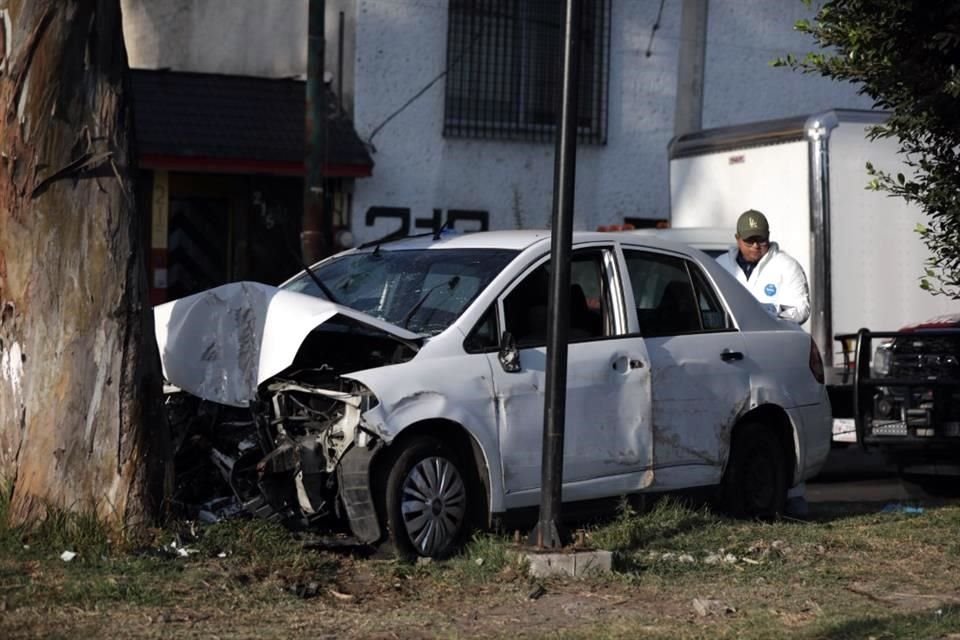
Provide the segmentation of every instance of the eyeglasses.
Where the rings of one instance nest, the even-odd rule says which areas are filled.
[[[741,238],[741,242],[749,246],[765,246],[769,244],[769,239],[765,237],[756,236],[756,237],[745,238]]]

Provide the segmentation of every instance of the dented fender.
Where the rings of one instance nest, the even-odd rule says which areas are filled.
[[[463,362],[452,362],[449,368],[437,360],[429,361],[418,367],[413,362],[352,373],[344,377],[357,381],[369,389],[377,397],[378,405],[362,415],[362,425],[388,444],[409,427],[430,420],[444,420],[461,425],[478,445],[486,467],[490,490],[489,505],[492,512],[503,511],[503,487],[497,433],[486,425],[496,425],[495,406],[487,362],[482,358],[476,360],[477,366],[473,368],[463,366]],[[458,389],[456,396],[443,393],[436,389]],[[458,380],[459,384],[451,384],[451,380]]]

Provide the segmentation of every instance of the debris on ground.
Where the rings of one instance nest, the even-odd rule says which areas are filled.
[[[683,564],[694,564],[701,562],[708,565],[733,564],[743,563],[751,565],[757,565],[761,564],[761,560],[756,559],[744,556],[738,556],[721,549],[716,552],[712,552],[708,553],[700,560],[694,555],[690,553],[666,552],[650,551],[647,556],[651,561],[658,562],[675,562]]]
[[[917,514],[922,514],[925,510],[921,507],[917,506],[905,505],[901,503],[887,503],[880,512],[885,513],[894,513]]]
[[[536,600],[546,594],[546,590],[544,586],[538,583],[533,588],[527,595],[527,600]]]
[[[311,581],[312,582],[300,583],[302,582],[295,583],[289,586],[288,589],[293,595],[303,599],[309,599],[317,596],[319,592],[319,583]]]
[[[693,598],[692,605],[694,610],[699,616],[704,617],[717,614],[730,615],[736,613],[736,608],[724,604],[719,600],[703,598]]]
[[[329,589],[329,593],[338,600],[345,601],[350,601],[354,600],[354,596],[351,594],[340,592],[333,589]]]

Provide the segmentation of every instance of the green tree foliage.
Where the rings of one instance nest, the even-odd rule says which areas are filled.
[[[873,99],[875,107],[892,113],[886,123],[871,130],[871,137],[897,137],[912,175],[888,174],[867,164],[871,187],[920,205],[928,221],[917,229],[931,252],[920,286],[932,292],[960,299],[960,2],[949,0],[830,0],[821,5],[812,21],[800,20],[794,28],[810,35],[821,49],[800,59],[789,55],[773,64],[860,85],[859,92]]]

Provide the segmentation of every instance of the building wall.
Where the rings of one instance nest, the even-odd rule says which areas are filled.
[[[305,75],[307,46],[306,33],[308,0],[121,0],[125,39],[131,68],[169,68],[173,70],[260,76],[277,78]]]
[[[554,145],[442,138],[444,89],[442,80],[388,123],[373,137],[375,169],[373,177],[355,184],[353,230],[360,241],[381,237],[401,224],[394,218],[373,218],[384,207],[407,209],[410,231],[429,223],[435,209],[443,219],[451,208],[487,211],[490,229],[549,226],[551,213],[554,160]],[[680,37],[681,1],[664,1],[658,29],[652,33],[660,3],[612,0],[608,144],[578,147],[575,227],[585,229],[623,221],[624,217],[669,218],[667,145],[673,133]],[[850,86],[769,66],[771,60],[786,53],[804,54],[811,47],[808,38],[792,30],[795,21],[812,13],[800,0],[710,0],[708,12],[703,121],[705,128],[789,116],[835,107],[867,108],[871,105]],[[447,0],[356,0],[354,120],[357,131],[365,140],[394,112],[444,70],[446,59]],[[477,224],[465,223],[463,229],[477,228]]]
[[[795,116],[833,108],[849,108],[870,109],[870,99],[857,95],[855,86],[770,66],[771,61],[788,53],[801,57],[812,50],[812,40],[804,34],[794,31],[793,26],[800,19],[813,17],[814,11],[799,0],[710,0],[708,12],[708,31],[706,53],[703,127],[708,128],[738,124],[759,120]]]

